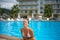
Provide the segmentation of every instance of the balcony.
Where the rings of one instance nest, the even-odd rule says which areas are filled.
[[[21,3],[20,2],[20,6],[32,5],[38,5],[38,3],[33,2],[23,3],[25,2]]]
[[[60,9],[60,8],[52,8],[55,9]]]
[[[39,8],[37,7],[31,7],[33,8],[28,7],[28,8],[23,7],[19,9],[22,10],[37,10]]]
[[[20,2],[27,1],[39,1],[37,0],[16,0]]]
[[[60,0],[59,2],[53,1],[46,1],[45,4],[60,4]]]
[[[55,5],[53,5],[52,8],[55,9],[60,9],[60,4],[59,6]]]

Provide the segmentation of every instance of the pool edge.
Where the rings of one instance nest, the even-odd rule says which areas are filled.
[[[19,40],[23,40],[21,38],[11,37],[13,36],[8,36],[0,34],[0,38],[8,39]]]

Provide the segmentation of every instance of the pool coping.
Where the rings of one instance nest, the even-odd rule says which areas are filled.
[[[0,34],[0,38],[6,39],[17,40],[22,40],[22,38],[18,38],[10,36],[8,36]]]

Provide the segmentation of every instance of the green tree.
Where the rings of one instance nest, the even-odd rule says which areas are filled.
[[[4,8],[0,8],[0,16],[2,16],[5,11],[5,9]]]
[[[29,10],[29,15],[31,18],[32,14],[32,10]]]
[[[43,16],[49,18],[53,15],[52,14],[53,10],[51,5],[49,4],[45,4],[44,12]]]
[[[12,8],[10,15],[12,18],[15,18],[19,12],[19,10],[18,5],[14,5]]]
[[[9,14],[11,10],[4,8],[0,8],[0,16],[4,15],[2,14],[4,13]]]

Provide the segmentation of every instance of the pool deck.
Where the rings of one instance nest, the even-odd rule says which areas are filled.
[[[8,39],[0,38],[0,40],[15,40],[13,39]],[[21,39],[20,38],[20,40],[21,40]]]
[[[6,39],[0,38],[0,40],[8,40]]]
[[[0,40],[22,40],[24,39],[19,39],[15,37],[8,36],[2,35],[0,35]]]
[[[0,38],[0,40],[17,40],[15,39],[8,39]],[[20,38],[20,40],[21,40],[21,39]]]

